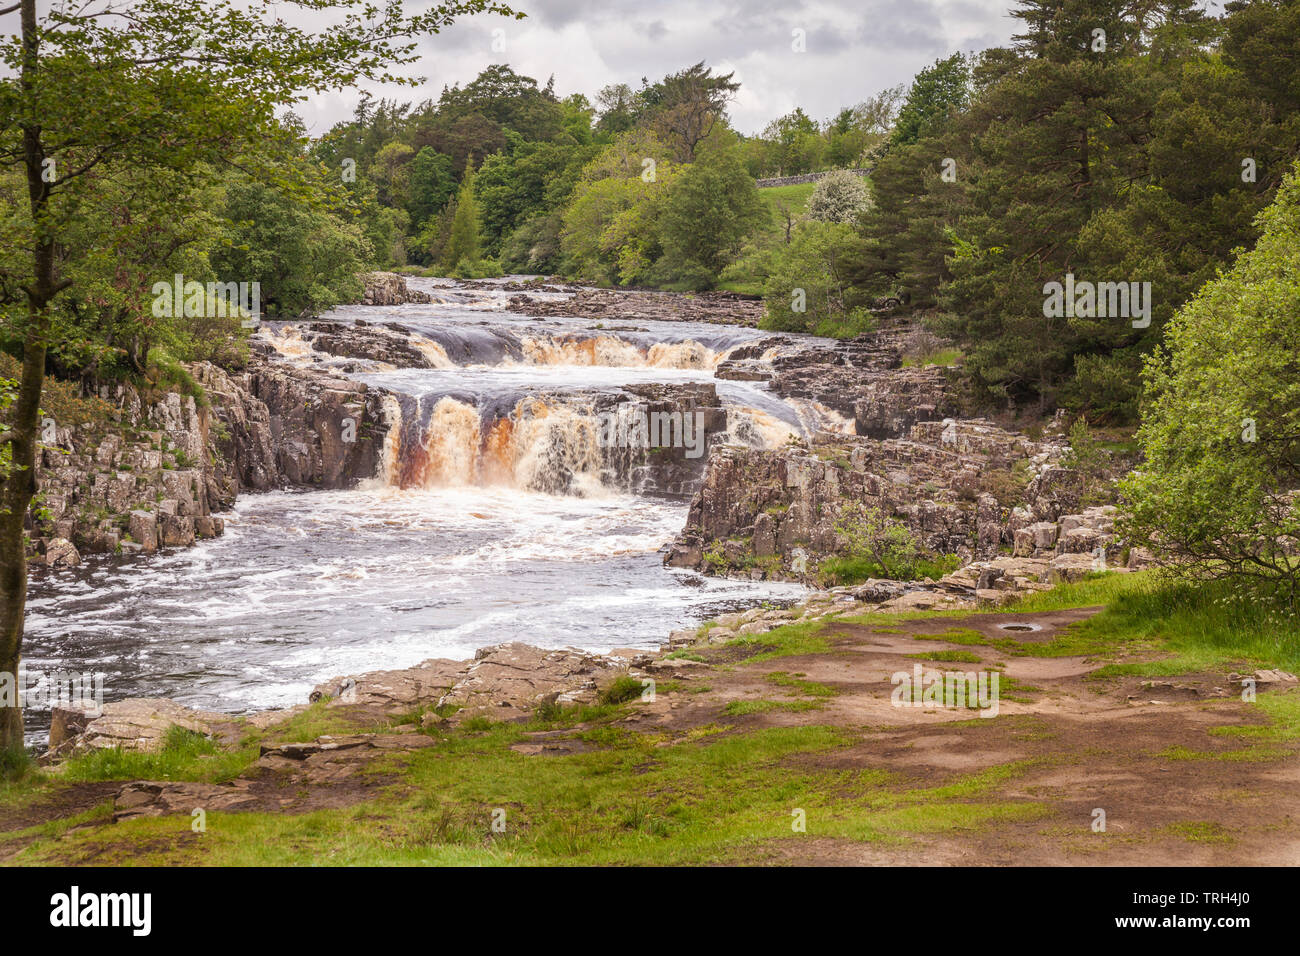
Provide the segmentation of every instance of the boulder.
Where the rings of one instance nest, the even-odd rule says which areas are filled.
[[[81,563],[81,558],[78,551],[71,541],[61,537],[56,537],[47,541],[44,548],[43,563],[51,568],[64,567],[75,567]]]
[[[145,552],[155,552],[159,546],[158,524],[157,519],[153,514],[139,510],[131,512],[128,529],[129,534],[135,543]]]
[[[170,729],[175,726],[210,737],[233,720],[228,715],[194,710],[165,698],[130,698],[105,704],[100,715],[88,721],[80,732],[59,740],[60,753],[76,750],[120,748],[133,751],[155,751],[161,748]]]

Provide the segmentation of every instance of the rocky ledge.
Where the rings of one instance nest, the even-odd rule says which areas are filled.
[[[84,553],[151,552],[163,547],[194,545],[195,540],[222,534],[225,523],[218,513],[232,507],[239,491],[284,487],[341,488],[375,475],[387,427],[380,392],[329,372],[298,368],[272,360],[269,350],[255,351],[248,368],[233,373],[204,362],[187,367],[202,390],[202,399],[173,392],[151,398],[129,384],[103,389],[94,398],[103,410],[88,421],[65,426],[52,424],[37,461],[38,493],[27,518],[35,566],[74,566]]]
[[[372,272],[359,275],[363,287],[361,305],[388,306],[410,303],[429,303],[432,297],[426,293],[410,289],[404,276],[389,272]]]
[[[1085,506],[1086,476],[1061,464],[1067,450],[1065,443],[1036,442],[984,420],[947,420],[913,424],[906,438],[877,440],[858,436],[820,436],[811,442],[763,452],[731,446],[719,448],[710,459],[703,486],[692,500],[686,527],[666,554],[665,563],[710,573],[817,582],[821,563],[845,551],[847,543],[836,529],[847,504],[864,503],[904,524],[927,551],[958,556],[965,563],[1005,556],[1039,558],[1081,554],[1115,563],[1123,550],[1114,535],[1113,507]]]
[[[572,317],[598,320],[613,319],[632,321],[699,322],[756,327],[764,312],[763,300],[728,292],[703,292],[694,294],[578,288],[568,300],[538,299],[524,293],[512,296],[508,306],[511,310],[534,316]]]

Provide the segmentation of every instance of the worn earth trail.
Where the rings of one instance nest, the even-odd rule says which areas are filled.
[[[237,820],[285,842],[271,862],[322,861],[603,862],[709,862],[746,864],[1177,865],[1283,865],[1300,863],[1300,691],[1294,683],[1261,686],[1257,701],[1246,701],[1224,671],[1141,678],[1141,652],[1067,655],[1070,627],[1101,610],[1088,608],[1030,614],[993,613],[915,618],[845,617],[660,657],[646,669],[656,675],[656,697],[511,724],[375,721],[335,706],[325,724],[297,723],[267,733],[246,769],[225,782],[61,783],[0,800],[0,859],[10,863],[191,863],[246,861],[221,832]],[[978,709],[894,707],[892,677],[919,664],[942,671],[996,670],[1001,677],[997,717],[980,717]],[[515,828],[508,840],[489,826],[494,806],[506,807]],[[330,833],[334,824],[371,846],[359,857]],[[206,833],[191,832],[193,807],[213,813]],[[792,814],[802,808],[805,830],[792,828]],[[1037,630],[1003,630],[1009,622]]]

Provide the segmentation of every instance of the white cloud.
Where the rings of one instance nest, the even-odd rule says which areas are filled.
[[[422,58],[408,73],[428,78],[419,88],[370,86],[371,94],[414,102],[437,97],[444,85],[469,82],[488,64],[503,62],[543,84],[553,74],[558,95],[580,92],[592,98],[603,85],[620,81],[636,87],[644,75],[652,81],[702,59],[722,73],[735,68],[743,86],[732,108],[733,124],[744,133],[758,132],[772,119],[798,106],[816,118],[826,118],[884,88],[909,82],[917,71],[950,52],[977,50],[1008,41],[1017,24],[1008,16],[1009,0],[645,0],[511,0],[530,16],[521,22],[483,15],[469,18],[421,44]],[[315,134],[350,116],[360,92],[351,91],[313,97],[297,109]],[[791,51],[791,30],[797,27],[807,32],[807,53]],[[505,52],[492,51],[493,29],[504,29]]]

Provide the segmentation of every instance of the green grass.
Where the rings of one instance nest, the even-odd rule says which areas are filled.
[[[208,814],[206,834],[181,844],[177,839],[178,818],[140,819],[38,839],[17,851],[10,861],[25,864],[85,859],[109,865],[167,861],[221,865],[354,865],[653,864],[720,863],[749,858],[757,849],[809,836],[896,843],[914,834],[976,829],[1004,821],[1035,818],[1045,810],[1038,804],[996,798],[996,787],[1021,773],[1020,764],[990,769],[929,789],[906,788],[885,769],[848,770],[818,765],[817,756],[853,746],[857,735],[825,726],[766,728],[743,734],[714,726],[673,742],[610,727],[603,728],[600,749],[545,758],[520,755],[509,747],[526,736],[518,725],[498,724],[478,733],[455,731],[434,747],[401,756],[402,781],[361,806],[299,814]],[[790,820],[797,809],[807,816],[807,834],[793,833]],[[490,825],[495,811],[504,810],[505,832],[494,832]]]
[[[830,641],[826,621],[809,621],[787,624],[760,635],[747,635],[731,639],[723,646],[730,647],[751,647],[757,645],[764,649],[748,658],[746,662],[760,662],[788,656],[823,653],[830,649]]]
[[[946,650],[918,653],[905,655],[906,657],[915,659],[948,662],[973,663],[979,663],[983,660],[980,656],[970,652]]]
[[[807,210],[807,205],[815,188],[816,183],[805,183],[771,187],[760,189],[758,193],[760,198],[769,208],[772,212],[774,222],[776,222],[776,212],[778,200],[789,206],[796,218],[805,214]]]
[[[790,693],[805,696],[817,698],[824,698],[834,696],[837,692],[834,688],[817,682],[806,680],[803,674],[792,674],[782,671],[775,671],[767,674],[765,678],[768,682],[787,689]]]
[[[835,586],[846,586],[860,583],[872,578],[888,578],[900,580],[922,580],[926,578],[938,579],[960,567],[961,559],[954,555],[939,555],[932,558],[918,560],[910,567],[901,569],[897,568],[888,570],[872,559],[859,557],[833,557],[822,562],[817,570],[824,583]]]
[[[948,348],[921,356],[904,356],[901,362],[902,367],[911,367],[931,365],[948,366],[956,365],[962,357],[961,350],[957,348]]]
[[[920,633],[913,635],[917,640],[933,640],[964,645],[986,645],[991,642],[981,632],[968,628],[958,628],[954,627],[942,631],[929,633]]]
[[[645,688],[641,681],[624,673],[615,679],[599,692],[599,700],[600,704],[619,704],[634,700],[641,696]]]
[[[1010,608],[1015,612],[1056,610],[1072,606],[1108,605],[1101,613],[1068,629],[1083,647],[1094,644],[1097,650],[1152,651],[1176,663],[1162,669],[1159,661],[1137,667],[1130,672],[1156,675],[1191,670],[1237,665],[1244,667],[1278,667],[1294,672],[1300,668],[1300,625],[1284,610],[1245,597],[1223,581],[1195,585],[1162,580],[1150,572],[1136,574],[1100,574],[1075,584],[1032,595]]]
[[[784,701],[762,700],[745,700],[743,701],[731,701],[724,707],[722,712],[724,716],[735,717],[768,712],[776,710],[794,712],[800,712],[820,709],[824,705],[819,701]]]
[[[169,729],[161,749],[156,752],[125,751],[119,748],[103,749],[76,756],[62,764],[57,778],[68,783],[134,779],[221,782],[232,780],[257,761],[258,747],[252,745],[233,750],[224,750],[203,735],[174,726]]]
[[[1169,824],[1162,828],[1163,832],[1182,837],[1189,842],[1225,844],[1234,842],[1234,838],[1230,832],[1221,825],[1213,822],[1196,821]]]

